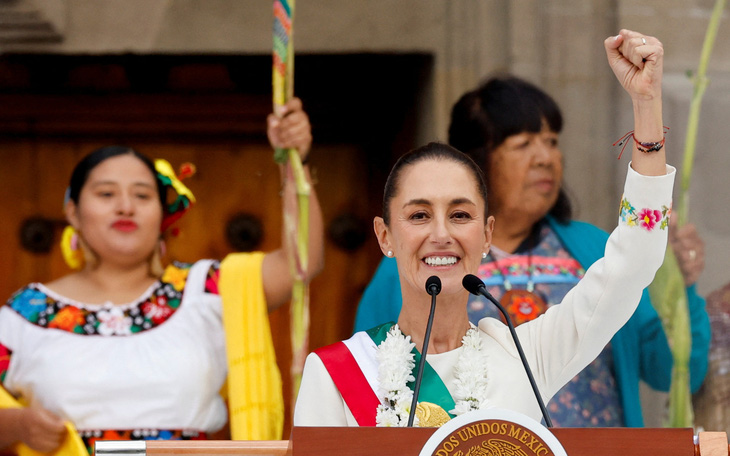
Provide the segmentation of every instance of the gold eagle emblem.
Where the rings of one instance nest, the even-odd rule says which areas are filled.
[[[419,427],[440,427],[451,419],[447,412],[441,407],[435,404],[427,402],[419,402],[417,405],[415,414],[419,420]]]

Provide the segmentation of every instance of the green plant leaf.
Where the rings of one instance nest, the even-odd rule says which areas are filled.
[[[669,397],[669,410],[667,426],[672,427],[692,427],[694,418],[691,403],[691,393],[689,381],[689,360],[691,352],[691,334],[689,318],[688,301],[685,284],[676,258],[671,247],[666,250],[664,262],[657,272],[654,280],[649,287],[649,293],[653,304],[662,322],[673,357],[672,379]]]

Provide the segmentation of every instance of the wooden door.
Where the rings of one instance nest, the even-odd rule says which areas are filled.
[[[271,151],[267,144],[186,144],[134,141],[130,145],[150,156],[167,159],[176,166],[186,161],[196,164],[198,171],[187,183],[196,196],[197,203],[176,226],[180,229],[178,237],[168,239],[168,260],[191,262],[201,258],[221,259],[234,250],[226,238],[226,223],[237,214],[248,214],[261,221],[264,230],[262,240],[257,249],[268,251],[280,246],[281,216],[278,169],[271,159]],[[73,165],[82,155],[102,144],[98,143],[45,140],[6,142],[0,147],[0,221],[0,233],[7,242],[0,243],[0,294],[6,298],[13,291],[32,281],[45,282],[69,272],[61,256],[58,244],[63,226],[63,196]],[[346,252],[327,241],[325,270],[311,284],[311,323],[310,346],[315,348],[349,336],[358,298],[380,254],[372,235],[364,247],[355,252]],[[358,190],[366,187],[356,148],[344,146],[328,146],[315,149],[312,165],[317,181],[315,187],[320,196],[327,226],[339,214],[367,207],[363,193]],[[53,247],[49,253],[32,253],[21,247],[19,237],[21,224],[33,216],[55,221]],[[292,354],[289,345],[289,305],[272,313],[270,317],[276,352],[286,391],[290,391],[289,369]],[[285,394],[286,404],[290,407],[290,394]]]
[[[64,193],[73,165],[85,154],[102,145],[125,143],[154,158],[165,158],[176,167],[187,160],[197,165],[198,173],[187,182],[199,202],[178,224],[181,235],[168,241],[168,260],[193,261],[202,258],[221,258],[235,249],[226,237],[226,228],[235,216],[243,214],[260,222],[264,232],[257,250],[271,250],[279,246],[281,225],[278,171],[265,137],[265,116],[270,110],[270,56],[197,57],[185,56],[5,56],[0,59],[0,245],[0,296],[5,297],[31,281],[45,282],[69,272],[57,247],[64,224],[62,209]],[[414,98],[421,85],[417,79],[431,62],[421,56],[366,56],[298,56],[297,70],[299,91],[313,124],[315,142],[312,150],[311,167],[322,207],[326,232],[324,271],[311,283],[311,326],[309,343],[311,350],[350,336],[357,303],[381,257],[372,229],[372,217],[380,213],[383,183],[395,155],[413,146]],[[275,347],[284,385],[287,410],[291,409],[290,384],[289,309],[286,305],[270,315]],[[21,233],[37,247],[50,239],[51,249],[34,253],[22,245]],[[291,424],[287,413],[285,437]]]

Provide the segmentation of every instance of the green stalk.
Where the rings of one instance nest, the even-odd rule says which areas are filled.
[[[683,278],[676,258],[672,249],[667,247],[664,261],[649,289],[652,302],[662,321],[665,333],[668,339],[673,359],[672,377],[669,395],[668,427],[693,427],[694,419],[691,398],[689,364],[691,349],[691,333],[689,317],[688,300]],[[708,84],[706,73],[711,53],[716,37],[722,13],[724,9],[725,0],[717,0],[707,30],[697,72],[692,78],[694,88],[690,108],[683,158],[682,174],[679,197],[679,205],[673,215],[678,218],[678,227],[684,226],[688,218],[689,208],[689,191],[694,161],[701,103]]]
[[[305,274],[308,269],[309,220],[309,200],[311,192],[311,186],[307,180],[300,157],[296,150],[290,148],[289,153],[289,161],[292,167],[295,181],[298,204],[298,215],[299,219],[297,235],[297,248],[299,259],[299,272],[298,276]]]
[[[290,335],[293,360],[290,371],[292,382],[292,405],[295,401],[298,393],[305,358],[307,354],[307,344],[309,328],[309,295],[306,281],[308,265],[309,227],[309,201],[311,188],[302,165],[300,156],[295,149],[275,149],[274,161],[291,167],[297,197],[296,216],[290,213],[284,213],[284,221],[287,243],[296,243],[290,246],[290,271],[294,280],[290,310]],[[284,74],[277,73],[276,64],[272,76],[272,85],[274,109],[281,106],[293,98],[294,64],[293,31],[295,0],[274,3],[276,17],[278,3],[287,11],[291,25],[285,50],[281,37],[276,35],[276,23],[274,37],[274,53],[286,64]],[[288,179],[293,178],[286,171],[283,178]]]
[[[721,18],[725,5],[725,0],[717,0],[712,13],[704,41],[697,73],[691,77],[694,87],[689,116],[683,156],[683,165],[680,192],[680,203],[678,208],[679,226],[683,226],[688,219],[689,207],[689,191],[694,161],[701,105],[703,97],[709,82],[706,76],[707,69],[718,31]]]
[[[307,180],[299,155],[294,149],[289,149],[289,162],[291,166],[295,181],[298,205],[298,220],[296,236],[296,253],[291,263],[293,276],[295,280],[292,295],[290,314],[290,325],[292,354],[293,358],[291,367],[292,389],[292,398],[296,399],[301,381],[309,328],[309,309],[308,288],[305,281],[308,268],[309,220],[309,201],[311,190],[311,186]]]
[[[670,348],[673,360],[669,398],[668,420],[666,424],[669,427],[692,427],[693,418],[692,413],[688,369],[691,346],[691,337],[686,290],[681,272],[672,249],[667,247],[664,261],[649,288],[651,301],[661,320]]]

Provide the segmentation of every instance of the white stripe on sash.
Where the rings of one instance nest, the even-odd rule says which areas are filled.
[[[351,353],[369,384],[372,389],[378,398],[382,400],[382,396],[379,391],[378,368],[378,364],[375,357],[375,351],[377,347],[371,337],[364,331],[355,333],[350,339],[343,341]]]

